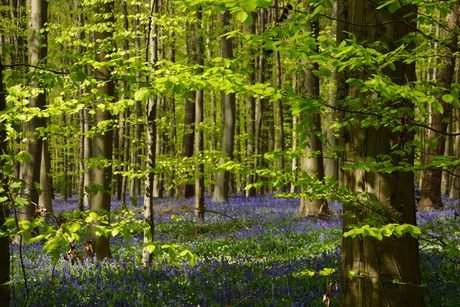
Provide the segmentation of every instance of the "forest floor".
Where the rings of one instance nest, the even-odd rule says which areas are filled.
[[[191,209],[193,199],[176,201],[172,199],[157,200],[155,221],[156,225],[155,240],[163,244],[176,244],[191,251],[197,257],[197,264],[193,266],[183,261],[168,261],[169,257],[162,254],[156,258],[150,268],[143,268],[140,263],[142,242],[140,233],[133,231],[131,240],[127,241],[122,237],[111,238],[112,259],[101,263],[85,257],[83,264],[72,265],[63,258],[58,261],[52,278],[53,267],[50,256],[43,250],[43,241],[22,246],[29,294],[29,306],[325,306],[322,302],[328,277],[333,284],[337,282],[338,288],[331,296],[331,306],[337,306],[340,287],[340,265],[342,222],[342,208],[340,203],[331,203],[332,215],[326,219],[296,217],[300,200],[276,198],[272,196],[245,198],[241,196],[232,196],[227,203],[213,203],[210,197],[206,197],[206,208],[232,217],[246,225],[247,229],[237,222],[222,215],[206,212],[205,222],[196,222]],[[421,246],[421,263],[427,306],[458,306],[459,285],[450,283],[458,281],[459,260],[445,255],[442,250],[422,241]],[[23,306],[26,293],[17,244],[12,246],[12,306]],[[445,211],[417,213],[418,222],[421,226],[431,223],[451,222],[455,217],[456,203],[447,201]],[[77,200],[73,198],[65,202],[61,199],[54,200],[55,214],[76,210]],[[143,206],[141,198],[135,207],[130,202],[128,208],[133,209],[141,216]],[[319,273],[326,268],[335,268],[335,272],[326,277]],[[296,275],[306,269],[316,272],[312,277]],[[112,208],[120,208],[120,202],[113,199]],[[83,246],[80,242],[76,247],[83,255]],[[459,233],[450,234],[459,240]]]

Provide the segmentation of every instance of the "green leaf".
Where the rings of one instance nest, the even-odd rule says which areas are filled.
[[[39,235],[27,241],[27,245],[37,242],[41,240],[46,236],[43,235]]]
[[[31,157],[29,153],[25,152],[24,151],[23,157],[24,155],[24,160],[28,163],[32,162],[31,161]]]
[[[446,102],[447,103],[451,103],[454,99],[455,98],[451,96],[453,95],[447,94],[442,96],[442,100]]]
[[[132,237],[130,233],[130,230],[128,228],[124,228],[123,230],[123,234],[126,241],[130,242]]]
[[[244,11],[239,11],[237,14],[237,19],[241,22],[245,22],[246,18],[247,20],[248,14]]]
[[[38,194],[38,195],[42,195],[42,190],[40,188],[40,183],[36,182],[33,183],[33,184]]]
[[[432,105],[435,110],[441,114],[443,114],[444,110],[443,107],[437,100],[433,99],[432,104]]]
[[[157,247],[153,242],[149,242],[149,243],[144,244],[143,248],[147,250],[150,254],[154,254],[153,253]]]
[[[69,228],[69,229],[71,232],[75,232],[81,229],[81,225],[78,223],[74,222]]]

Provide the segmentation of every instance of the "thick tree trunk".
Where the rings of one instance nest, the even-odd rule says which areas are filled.
[[[442,135],[447,131],[447,124],[446,120],[450,118],[452,105],[444,102],[441,94],[437,99],[445,111],[442,114],[436,111],[432,112],[432,121],[430,127],[438,131],[429,130],[428,135],[428,142],[436,141],[436,147],[427,146],[426,163],[433,163],[432,156],[444,156],[445,144],[445,139]],[[418,206],[419,210],[428,210],[432,208],[442,208],[443,206],[441,195],[442,168],[430,166],[425,169],[422,184],[421,198]],[[442,52],[443,56],[442,62],[445,64],[443,68],[438,68],[436,77],[438,85],[445,87],[449,91],[452,83],[455,69],[455,58],[451,49],[444,48]],[[448,26],[450,31],[443,29],[443,36],[446,37],[450,36],[453,45],[457,45],[457,36],[451,30],[459,28],[459,13],[458,6],[447,16]]]
[[[153,191],[154,171],[156,160],[155,152],[156,140],[156,99],[153,97],[147,100],[146,111],[147,148],[147,168],[148,172],[145,181],[144,212],[144,224],[149,228],[144,231],[144,236],[143,240],[144,244],[154,240],[154,226]],[[158,5],[156,0],[151,0],[151,9],[152,16],[150,16],[149,27],[150,59],[151,69],[155,70],[155,65],[157,61],[157,38],[154,33],[157,33],[157,27],[155,17],[158,11]],[[143,249],[142,260],[143,267],[147,267],[152,261],[152,255],[147,249]]]
[[[224,125],[221,146],[222,157],[220,158],[219,165],[225,164],[226,159],[232,160],[233,158],[234,141],[235,131],[235,93],[229,93],[231,94],[222,95],[224,99],[223,99],[222,103],[224,111],[223,113]],[[216,179],[218,180],[214,190],[213,201],[221,202],[227,200],[229,195],[229,187],[230,173],[227,171],[217,173]],[[230,37],[221,36],[222,54],[222,58],[229,59],[233,58],[233,54],[232,41]],[[229,11],[224,11],[226,12],[220,15],[221,27],[227,31],[226,27],[229,25]]]
[[[369,236],[352,238],[351,236],[343,238],[342,247],[340,305],[345,307],[354,306],[384,307],[391,306],[408,306],[421,307],[425,305],[422,287],[415,286],[421,284],[419,249],[417,240],[408,234],[400,238],[395,236],[385,237],[380,241]],[[371,194],[382,208],[378,211],[389,221],[396,220],[400,223],[415,224],[414,183],[414,172],[402,172],[384,173],[359,169],[355,170],[347,169],[345,173],[345,186],[352,192],[363,192]],[[366,0],[352,0],[348,5],[348,21],[359,26],[350,25],[350,32],[354,34],[358,42],[374,43],[376,38],[393,48],[397,48],[403,36],[414,30],[401,23],[391,23],[378,27],[362,27],[361,24],[373,24],[385,21],[400,21],[407,13],[416,12],[416,5],[406,5],[392,14],[385,10],[376,10],[376,3]],[[352,125],[346,133],[345,154],[348,158],[346,164],[354,164],[354,160],[361,161],[372,157],[379,162],[379,155],[391,155],[394,163],[398,164],[403,162],[413,164],[413,152],[407,152],[404,157],[392,153],[391,144],[397,142],[399,132],[392,132],[390,127],[380,126],[377,130],[373,127],[365,128],[361,127],[361,122],[366,118],[362,115],[356,115],[357,123]],[[343,221],[343,230],[348,232],[350,224],[358,224],[373,216],[375,211],[352,202],[344,202],[344,212],[352,212],[355,217],[344,214]],[[415,80],[415,64],[406,64],[402,62],[395,62],[395,72],[387,68],[382,72],[388,75],[395,84],[405,84],[406,80],[411,81]],[[351,87],[348,95],[354,99],[362,98],[364,104],[373,99],[355,87]],[[370,77],[365,70],[350,72],[350,77],[365,80]],[[395,108],[404,106],[389,101],[388,105]],[[411,23],[412,16],[404,19],[406,23]],[[413,135],[408,135],[406,142],[413,138]],[[357,276],[352,276],[349,272],[354,272]],[[396,279],[401,283],[392,283]],[[365,203],[367,199],[359,199]]]
[[[98,194],[91,193],[90,198],[90,210],[98,210],[102,209],[110,212],[111,204],[110,186],[112,177],[112,167],[104,167],[103,163],[99,163],[91,169],[90,182],[91,187],[98,186],[105,191],[96,193]],[[93,136],[92,143],[92,157],[96,159],[105,159],[110,160],[112,156],[112,151],[113,131],[110,129],[106,131],[99,131]],[[111,257],[110,246],[109,239],[103,236],[99,237],[92,233],[88,236],[92,241],[94,250],[98,261]],[[94,71],[95,78],[99,80],[107,80],[98,89],[102,95],[106,95],[109,97],[114,97],[114,85],[110,78],[110,72],[107,67],[103,67]],[[112,0],[107,2],[99,4],[96,9],[96,14],[98,15],[100,23],[106,23],[110,24],[114,22],[113,8],[115,4]],[[93,124],[96,128],[100,122],[112,120],[112,114],[97,107],[93,119]],[[112,32],[95,32],[94,37],[96,42],[99,40],[105,44],[111,44],[107,41],[112,37]],[[108,60],[106,51],[100,51],[96,56],[96,61],[102,63],[107,62]],[[98,46],[98,50],[105,46]],[[109,104],[109,101],[104,102]]]
[[[25,183],[23,191],[24,195],[28,200],[28,204],[19,209],[18,220],[30,220],[34,216],[35,208],[39,201],[39,196],[36,188],[33,183],[40,183],[40,175],[42,143],[38,138],[38,129],[44,127],[44,119],[35,115],[29,122],[26,133],[27,140],[25,150],[31,157],[30,162],[24,161],[21,168],[21,178]],[[31,1],[29,21],[30,38],[29,43],[29,61],[31,65],[41,65],[47,55],[47,31],[40,34],[40,30],[44,27],[47,20],[48,2],[44,0]],[[46,95],[44,92],[30,98],[30,107],[43,108],[46,104]],[[38,83],[32,82],[31,86],[35,88],[39,88]]]

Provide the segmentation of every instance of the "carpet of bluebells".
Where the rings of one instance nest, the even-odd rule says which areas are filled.
[[[269,196],[261,196],[247,199],[241,196],[232,196],[227,203],[214,203],[207,196],[205,208],[223,213],[239,220],[248,226],[249,230],[227,217],[207,212],[204,222],[196,222],[191,211],[183,209],[193,205],[193,199],[177,202],[171,199],[158,200],[156,220],[156,239],[165,244],[173,243],[186,247],[197,256],[198,262],[194,267],[186,263],[172,263],[164,256],[157,258],[149,269],[140,266],[141,254],[141,236],[135,234],[129,243],[122,237],[111,238],[112,259],[102,263],[86,258],[83,265],[72,265],[64,259],[59,260],[51,282],[52,266],[50,257],[42,250],[43,243],[39,242],[23,246],[24,260],[30,293],[28,306],[324,306],[322,299],[326,291],[327,278],[319,275],[309,278],[294,277],[293,273],[308,269],[318,272],[326,267],[340,269],[340,250],[342,226],[341,205],[337,203],[330,204],[333,214],[327,220],[295,217],[301,200],[276,198]],[[445,282],[458,279],[459,262],[446,256],[441,252],[435,253],[422,243],[421,263],[424,282],[429,286],[425,290],[427,306],[458,306],[459,287]],[[13,287],[12,306],[22,306],[26,297],[20,267],[18,245],[11,246]],[[418,224],[446,222],[454,219],[456,203],[446,203],[447,210],[439,212],[418,213]],[[76,209],[78,200],[70,199],[66,202],[60,199],[54,201],[55,214]],[[338,281],[339,286],[336,292],[332,292],[331,305],[337,307],[340,287],[340,273],[335,273],[330,276],[332,282]],[[121,204],[113,199],[112,208],[119,208]],[[137,205],[141,217],[143,206]],[[83,248],[81,244],[76,247],[83,253]]]

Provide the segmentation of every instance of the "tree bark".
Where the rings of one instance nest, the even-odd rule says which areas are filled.
[[[98,194],[91,193],[90,198],[90,210],[104,210],[110,213],[111,205],[110,187],[112,176],[112,167],[104,167],[104,163],[99,163],[91,169],[90,180],[90,187],[98,186],[104,190],[97,193]],[[95,159],[101,159],[110,160],[112,156],[113,147],[112,149],[113,134],[112,130],[104,131],[98,130],[94,135],[92,141],[92,157]],[[103,236],[98,237],[92,231],[89,237],[92,241],[94,251],[98,261],[111,257],[110,246],[109,239]],[[108,52],[106,51],[111,43],[110,40],[113,33],[110,31],[94,32],[95,41],[99,41],[105,45],[96,47],[96,50],[101,50],[96,55],[96,61],[101,63],[108,62]],[[113,98],[114,94],[114,85],[110,78],[110,71],[106,66],[99,69],[95,69],[94,76],[99,80],[107,80],[97,88],[102,95],[106,95]],[[111,27],[114,22],[114,1],[108,1],[97,6],[95,12],[99,18],[98,21],[102,24],[106,24]],[[96,128],[99,123],[112,120],[112,116],[109,112],[97,107],[93,119],[93,124]],[[90,229],[99,224],[95,222]],[[106,104],[110,101],[104,101]]]
[[[146,111],[147,148],[147,165],[148,172],[145,181],[144,212],[144,223],[147,227],[144,232],[144,236],[143,240],[144,244],[154,240],[154,226],[153,193],[154,171],[156,160],[155,152],[156,140],[156,98],[151,98],[147,100]],[[155,36],[157,26],[155,20],[158,10],[158,5],[156,0],[151,0],[151,14],[149,24],[150,62],[152,71],[154,71],[157,60],[157,37]],[[152,261],[152,255],[147,249],[143,249],[142,260],[143,267],[147,267]]]
[[[445,103],[441,94],[437,99],[445,111],[442,113],[435,111],[432,112],[432,121],[430,126],[438,131],[429,130],[428,135],[428,142],[432,142],[436,140],[436,147],[427,146],[426,163],[434,162],[432,157],[444,155],[445,145],[445,139],[443,136],[447,129],[447,121],[450,117],[452,109],[452,104]],[[418,206],[419,210],[428,210],[434,208],[443,208],[441,192],[442,168],[431,166],[427,166],[424,172],[424,177],[422,183],[421,197]],[[455,69],[455,58],[451,49],[441,48],[443,56],[442,62],[445,64],[443,68],[438,68],[436,78],[438,85],[446,88],[446,92],[450,91]],[[454,10],[448,14],[447,18],[449,31],[443,28],[443,36],[446,38],[451,38],[453,45],[457,45],[458,40],[456,35],[451,31],[459,28],[459,11],[457,5]]]
[[[247,155],[248,167],[255,171],[257,167],[255,163],[254,157],[255,147],[255,122],[256,98],[250,93],[248,94],[247,111]],[[256,82],[256,65],[257,57],[255,53],[255,49],[252,49],[251,54],[253,58],[249,63],[249,84],[253,86]],[[252,24],[249,28],[249,35],[256,35],[257,12],[251,12],[253,20]],[[255,182],[254,181],[255,174],[248,174],[246,177],[246,187]],[[256,196],[256,188],[252,187],[246,191],[246,197],[252,197]]]
[[[133,164],[134,162],[133,171],[136,174],[139,170],[139,166],[141,162],[139,156],[141,151],[140,146],[140,141],[142,138],[142,125],[140,122],[142,115],[142,111],[141,102],[137,100],[136,105],[136,116],[135,135],[135,139],[133,142],[133,151],[132,149],[133,157]],[[131,181],[131,187],[130,196],[138,198],[141,194],[141,185],[140,178],[134,176]],[[138,34],[134,39],[134,47],[136,50],[140,50],[140,39]],[[137,17],[134,22],[134,26],[136,29],[140,26]],[[139,5],[135,5],[135,13],[138,14],[139,12]],[[136,72],[136,79],[139,80],[140,76],[140,72]]]
[[[323,155],[323,150],[322,143],[318,136],[314,133],[322,133],[321,124],[321,114],[315,113],[311,113],[305,116],[309,116],[310,125],[308,128],[308,134],[306,141],[310,145],[306,147],[305,155],[300,158],[301,166],[301,170],[308,173],[306,174],[311,177],[315,176],[317,180],[323,182],[324,178]],[[312,199],[302,197],[298,214],[302,217],[317,214],[328,214],[329,209],[326,201],[327,200],[315,197]],[[302,61],[304,65],[311,65],[311,68],[304,68],[305,74],[304,86],[306,93],[310,99],[319,99],[320,95],[320,90],[319,77],[315,76],[312,71],[314,70],[318,70],[318,64],[304,61]],[[318,21],[310,23],[315,37],[318,37],[319,25]],[[304,193],[306,189],[302,189]]]
[[[21,167],[21,178],[25,184],[23,190],[24,196],[28,199],[28,204],[19,209],[18,220],[31,220],[34,215],[36,204],[38,207],[39,195],[33,183],[40,183],[40,173],[41,161],[42,143],[38,137],[38,129],[44,127],[44,119],[35,115],[28,123],[26,134],[27,139],[25,151],[31,156],[30,163],[24,161]],[[29,59],[30,65],[42,66],[47,54],[47,32],[39,33],[47,21],[48,2],[44,0],[31,1],[29,21],[29,29],[30,33],[29,44]],[[35,97],[30,97],[30,107],[43,108],[46,104],[46,95],[44,91]],[[33,80],[31,87],[38,89],[39,85]],[[16,236],[16,242],[20,239]]]
[[[49,173],[50,175],[50,155],[48,149],[48,140],[42,139],[41,167],[40,174],[40,185],[41,195],[39,195],[39,207],[46,209],[48,216],[53,216],[54,214],[51,198],[51,183]]]
[[[421,285],[420,262],[418,240],[407,234],[400,238],[395,236],[385,237],[380,241],[370,236],[358,237],[343,237],[342,244],[340,306],[367,306],[371,307],[390,306],[406,306],[421,307],[425,306],[422,288],[414,285]],[[394,220],[403,223],[415,225],[414,182],[414,172],[400,172],[385,173],[372,170],[366,172],[363,168],[355,170],[347,169],[345,173],[345,186],[352,192],[365,192],[374,197],[382,209],[377,209],[384,224]],[[348,21],[354,24],[373,24],[385,21],[390,23],[381,27],[366,27],[350,25],[350,32],[356,36],[357,42],[365,42],[364,48],[378,40],[395,49],[401,42],[401,38],[414,30],[397,21],[403,20],[410,24],[413,16],[402,18],[407,14],[416,12],[417,6],[407,4],[391,15],[387,10],[376,10],[376,3],[366,0],[352,0],[348,5]],[[397,166],[403,162],[413,165],[414,157],[413,150],[407,148],[404,157],[392,153],[391,144],[396,142],[401,133],[391,131],[390,127],[381,125],[378,129],[373,127],[363,128],[360,124],[366,117],[358,114],[357,121],[345,134],[345,154],[348,165],[364,159],[373,158],[378,162],[380,155],[390,155]],[[344,214],[343,221],[343,230],[348,232],[350,224],[359,224],[369,218],[375,217],[376,211],[351,201],[344,203],[343,211],[352,213],[355,217]],[[386,67],[383,71],[395,84],[403,85],[408,81],[415,81],[415,64],[407,64],[402,62],[395,62],[395,72]],[[378,99],[377,93],[371,97],[354,86],[350,86],[348,94],[354,101],[370,99]],[[351,77],[366,81],[370,76],[366,70],[349,72]],[[387,104],[393,108],[410,107],[409,103],[401,102],[397,106],[392,100]],[[406,142],[413,138],[413,134],[408,134]],[[366,203],[366,199],[358,198],[358,202]],[[349,271],[355,272],[356,276],[350,276]],[[396,279],[400,280],[400,284],[391,282]],[[413,45],[406,46],[409,52]],[[384,49],[379,51],[384,53],[389,51]]]
[[[203,129],[201,126],[204,117],[203,106],[203,90],[196,90],[195,115],[195,152],[197,160],[195,167],[195,209],[194,214],[197,219],[204,220],[205,207],[204,202],[204,163],[199,160],[203,158],[204,143],[203,136]],[[194,24],[196,38],[195,47],[196,59],[198,65],[205,65],[202,56],[203,52],[202,48],[203,38],[201,32],[202,11],[201,7],[197,7],[195,16],[198,21]],[[201,72],[201,68],[198,72]]]
[[[222,102],[224,111],[223,113],[224,125],[221,143],[221,151],[222,157],[220,158],[219,165],[221,165],[225,163],[227,159],[232,160],[233,158],[234,141],[235,131],[235,93],[230,93],[222,96],[224,98]],[[216,177],[217,183],[214,190],[213,201],[222,202],[228,199],[229,193],[229,186],[230,174],[228,171],[218,172]],[[229,59],[233,58],[232,40],[229,37],[221,36],[222,56],[225,59]],[[221,26],[224,32],[228,31],[229,21],[229,11],[225,11],[220,17]]]
[[[338,112],[334,110],[330,110],[330,113],[327,113],[326,118],[326,132],[325,134],[331,148],[330,155],[333,157],[328,157],[324,159],[325,165],[325,176],[335,178],[333,179],[339,180],[339,160],[336,156],[337,154],[333,152],[334,147],[339,146],[339,139],[336,135],[336,132],[332,129],[330,127],[333,123],[337,121],[339,116]],[[339,107],[339,103],[346,97],[344,78],[344,74],[335,69],[332,73],[331,81],[333,82],[333,86],[331,88],[331,95],[330,104],[334,107]],[[331,29],[331,36],[336,38],[336,44],[339,45],[345,38],[344,32],[345,28],[343,22],[336,22],[336,26]],[[332,18],[344,20],[346,18],[341,13],[343,5],[342,0],[333,0]]]
[[[449,199],[452,200],[457,200],[459,197],[460,182],[459,178],[460,174],[460,165],[457,165],[454,170],[455,176],[453,176],[451,187],[451,190]],[[455,133],[458,135],[454,138],[455,140],[455,157],[456,159],[460,159],[460,121],[458,120],[460,117],[460,108],[456,108],[455,113],[456,111],[456,116],[457,120],[455,123]]]

